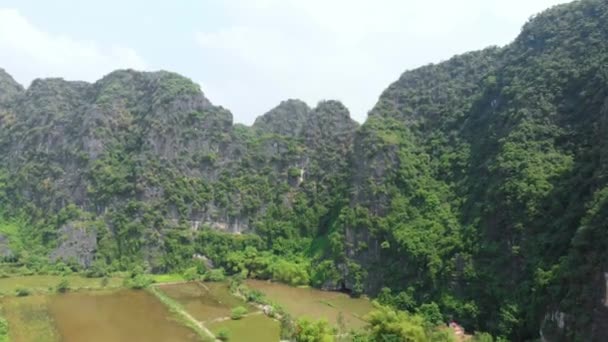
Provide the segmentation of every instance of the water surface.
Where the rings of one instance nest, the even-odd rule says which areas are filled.
[[[252,314],[239,320],[226,320],[209,324],[209,328],[216,334],[223,330],[228,332],[229,340],[237,342],[241,341],[246,342],[272,342],[280,340],[280,323],[260,313]]]
[[[237,306],[244,306],[251,310],[255,309],[230,293],[228,285],[224,282],[218,283],[211,283],[189,282],[189,283],[165,285],[159,286],[159,289],[167,295],[182,305],[184,309],[196,319],[202,322],[207,322],[216,319],[230,316],[231,309]]]
[[[363,327],[366,323],[363,319],[363,316],[372,310],[373,306],[369,300],[362,298],[351,298],[344,293],[324,291],[307,287],[294,287],[283,284],[250,279],[245,282],[250,288],[258,290],[265,294],[268,299],[279,304],[295,317],[307,317],[315,319],[325,318],[331,324],[337,327],[340,315],[348,329],[354,329]]]
[[[49,311],[55,322],[56,330],[61,341],[68,342],[105,342],[109,341],[118,342],[136,341],[157,342],[182,341],[198,341],[197,336],[194,331],[178,323],[166,307],[151,294],[145,291],[127,290],[121,290],[116,292],[106,293],[69,293],[61,295],[55,295],[49,298]]]

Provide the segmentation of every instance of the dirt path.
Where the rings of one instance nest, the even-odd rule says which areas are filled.
[[[169,297],[160,292],[161,291],[156,288],[163,284],[154,284],[150,286],[151,288],[151,293],[155,295],[161,302],[167,306],[173,311],[185,319],[198,328],[210,338],[214,341],[221,342],[220,340],[216,339],[215,335],[201,322],[194,317],[181,307],[181,305]]]

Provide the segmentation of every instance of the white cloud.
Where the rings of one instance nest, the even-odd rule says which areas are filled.
[[[93,81],[115,69],[120,68],[146,69],[146,62],[132,49],[120,46],[102,46],[93,41],[76,40],[68,36],[48,33],[32,24],[18,10],[0,8],[0,66],[15,77],[18,81],[26,85],[36,78],[41,77],[62,77],[67,79]]]
[[[198,33],[195,38],[202,51],[203,79],[211,94],[222,94],[227,97],[213,98],[234,111],[236,121],[250,123],[256,117],[288,97],[299,97],[313,105],[320,99],[333,98],[341,100],[350,108],[352,117],[362,121],[382,91],[404,71],[421,65],[446,59],[455,54],[483,48],[490,45],[503,45],[514,39],[521,27],[530,16],[554,4],[566,2],[565,0],[464,0],[460,1],[444,0],[376,0],[235,0],[223,2],[221,8],[228,20],[223,27]]]

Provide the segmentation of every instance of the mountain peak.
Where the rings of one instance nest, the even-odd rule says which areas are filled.
[[[12,100],[16,96],[24,92],[24,88],[19,83],[15,81],[13,77],[3,69],[0,67],[0,105]]]
[[[283,101],[277,106],[256,119],[253,125],[254,128],[260,131],[294,137],[299,136],[301,133],[307,118],[310,114],[311,110],[309,106],[304,102],[298,99],[290,99]]]

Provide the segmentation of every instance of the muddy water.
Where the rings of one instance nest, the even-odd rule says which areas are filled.
[[[113,341],[117,342],[130,341],[162,342],[169,341],[198,341],[195,333],[190,329],[181,325],[173,320],[169,310],[152,295],[145,291],[123,290],[111,293],[71,293],[49,297],[49,312],[53,317],[60,340],[66,342],[102,342]]]
[[[228,284],[224,283],[205,283],[191,282],[182,284],[168,285],[159,286],[160,290],[181,304],[187,312],[191,314],[196,319],[200,321],[210,321],[220,318],[230,316],[231,309],[237,306],[245,306],[251,309],[248,305],[230,293]]]
[[[372,310],[373,306],[369,300],[362,298],[351,298],[347,295],[342,293],[323,291],[312,288],[300,288],[272,282],[256,280],[247,280],[246,283],[250,288],[258,290],[265,294],[268,299],[279,304],[295,317],[307,317],[316,319],[323,318],[327,320],[334,326],[338,325],[339,316],[342,316],[347,328],[362,328],[366,323],[363,318],[366,314]]]
[[[189,283],[159,286],[160,290],[181,304],[184,309],[196,319],[205,323],[209,329],[215,333],[224,330],[228,332],[229,341],[244,342],[267,342],[280,341],[280,326],[279,322],[267,317],[256,308],[247,304],[242,300],[231,294],[227,283],[207,283],[191,282]],[[249,308],[249,315],[239,320],[233,320],[229,318],[231,309],[237,306],[243,306]]]

